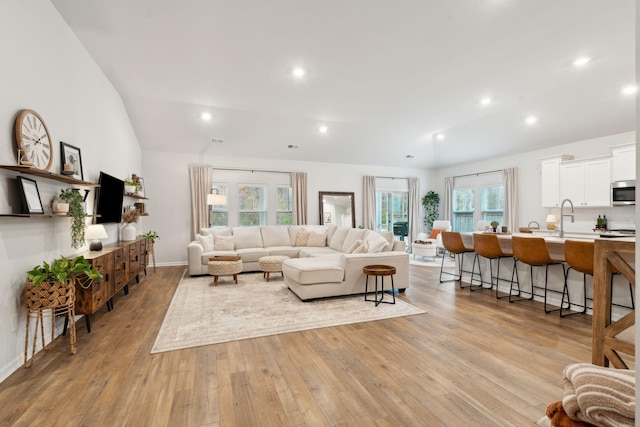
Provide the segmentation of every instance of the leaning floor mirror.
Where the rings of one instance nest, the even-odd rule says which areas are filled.
[[[354,192],[319,192],[319,218],[320,224],[325,225],[334,224],[338,226],[355,228],[355,213]]]

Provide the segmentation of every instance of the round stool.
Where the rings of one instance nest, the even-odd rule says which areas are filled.
[[[282,263],[290,257],[286,256],[280,256],[275,255],[271,256],[264,256],[259,259],[259,267],[262,272],[263,270],[263,276],[268,283],[269,280],[269,276],[271,272],[280,272],[283,276],[282,269]]]
[[[365,301],[373,301],[377,307],[382,302],[390,304],[395,304],[395,291],[393,279],[393,275],[396,274],[396,269],[394,266],[382,265],[370,265],[363,267],[363,272],[366,276],[365,289]],[[384,297],[384,276],[391,276],[391,288],[393,299],[393,301],[383,301]],[[368,290],[368,276],[375,276],[375,295],[373,300],[367,298]],[[381,287],[380,291],[381,295],[381,299],[378,299],[378,277],[381,277]]]
[[[232,275],[236,284],[238,283],[237,276],[238,273],[242,272],[243,265],[240,256],[218,256],[209,258],[208,269],[209,274],[214,276],[214,286],[217,286],[219,276]]]

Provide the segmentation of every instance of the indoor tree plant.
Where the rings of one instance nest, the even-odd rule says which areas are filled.
[[[429,191],[422,199],[422,205],[425,211],[424,224],[427,230],[431,230],[433,223],[438,217],[439,199],[439,195],[433,191]]]
[[[66,201],[69,205],[69,214],[72,216],[71,231],[72,248],[78,249],[85,244],[85,230],[86,226],[85,217],[85,213],[83,205],[84,200],[78,189],[69,188],[65,189],[62,189],[58,198]]]

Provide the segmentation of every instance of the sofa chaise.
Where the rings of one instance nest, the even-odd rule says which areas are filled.
[[[208,274],[208,262],[210,257],[236,255],[241,257],[243,264],[243,272],[259,271],[259,258],[270,255],[284,255],[290,258],[283,263],[283,273],[287,287],[303,300],[325,297],[363,293],[365,289],[365,276],[362,271],[363,266],[374,264],[392,265],[397,268],[394,283],[396,289],[403,290],[408,287],[409,256],[406,252],[405,242],[393,240],[393,233],[343,227],[309,225],[305,226],[265,226],[214,228],[204,228],[188,246],[188,268],[190,276]],[[387,277],[383,287],[390,290],[391,282]]]

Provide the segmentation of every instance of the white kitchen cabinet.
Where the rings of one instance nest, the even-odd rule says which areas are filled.
[[[612,150],[612,168],[611,166],[612,181],[617,181],[636,180],[636,149],[635,144],[613,147]]]
[[[561,166],[561,199],[569,198],[575,207],[603,207],[610,206],[611,160],[610,156],[578,161],[563,162]]]
[[[564,155],[560,156],[547,158],[541,160],[541,201],[542,207],[549,208],[560,207],[560,192],[561,186],[560,173],[562,161],[570,160],[574,156]]]

